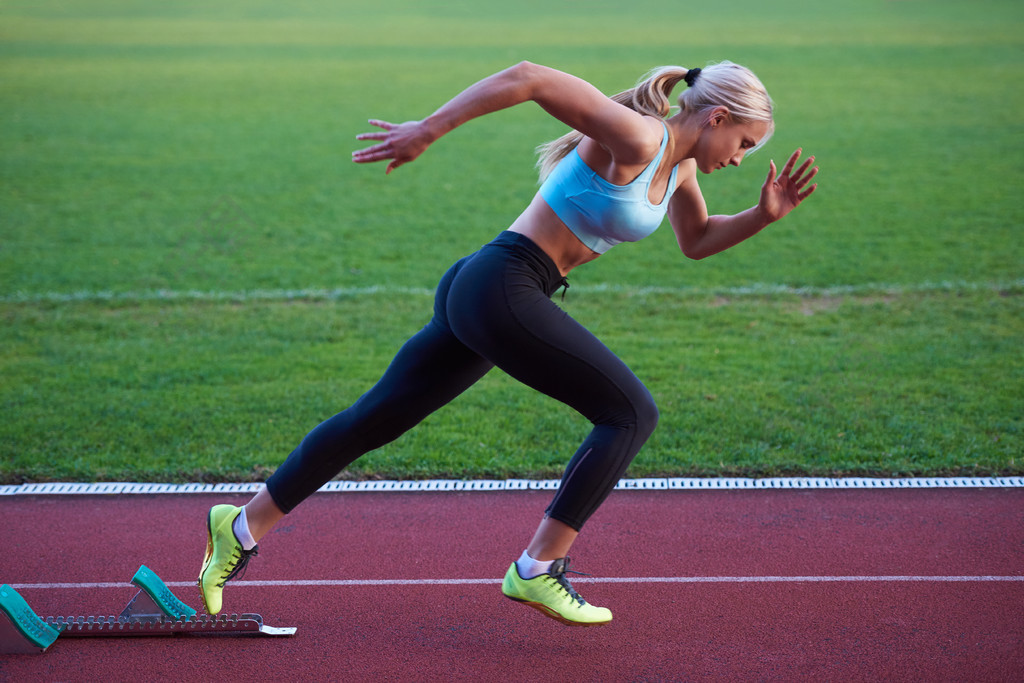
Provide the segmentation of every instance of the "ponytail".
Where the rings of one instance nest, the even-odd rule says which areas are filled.
[[[671,106],[669,98],[675,85],[685,79],[689,70],[685,68],[676,66],[663,66],[655,69],[650,72],[633,88],[611,97],[611,99],[641,114],[664,118],[669,114]]]
[[[685,79],[689,69],[676,66],[664,66],[652,70],[633,88],[614,95],[610,99],[641,114],[662,118],[667,117],[671,109],[670,96],[676,84]],[[557,139],[539,146],[536,150],[539,156],[537,164],[540,175],[540,182],[544,181],[560,160],[570,153],[583,138],[583,134],[574,130]]]

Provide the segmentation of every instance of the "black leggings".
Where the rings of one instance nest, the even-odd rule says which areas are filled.
[[[649,391],[614,353],[551,301],[551,295],[565,282],[554,263],[534,242],[519,234],[506,231],[473,255],[460,259],[443,277],[436,292],[433,319],[401,348],[381,379],[351,407],[315,427],[267,481],[268,492],[286,514],[359,456],[390,442],[463,392],[495,366],[527,385],[574,408],[593,423],[593,429],[569,462],[547,515],[578,530],[604,501],[655,427],[659,414]]]

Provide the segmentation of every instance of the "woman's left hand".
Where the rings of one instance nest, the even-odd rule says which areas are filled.
[[[768,222],[774,222],[785,216],[816,190],[818,184],[808,185],[818,172],[818,167],[810,168],[815,158],[810,156],[794,173],[793,169],[803,150],[798,148],[790,157],[778,176],[774,161],[770,161],[770,170],[761,190],[759,209]]]

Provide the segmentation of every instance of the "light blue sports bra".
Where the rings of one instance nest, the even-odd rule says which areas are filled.
[[[674,189],[678,167],[673,168],[662,204],[655,205],[647,199],[650,186],[667,146],[668,136],[667,125],[658,154],[643,171],[627,186],[614,185],[601,177],[586,165],[575,149],[560,161],[541,186],[539,192],[555,213],[580,240],[594,252],[602,254],[612,247],[623,242],[634,242],[650,235],[659,227],[667,211],[668,201]]]

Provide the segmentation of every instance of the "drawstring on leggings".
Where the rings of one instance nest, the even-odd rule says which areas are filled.
[[[560,282],[558,286],[562,289],[561,300],[564,301],[565,297],[567,291],[570,286],[567,277],[563,277]]]

